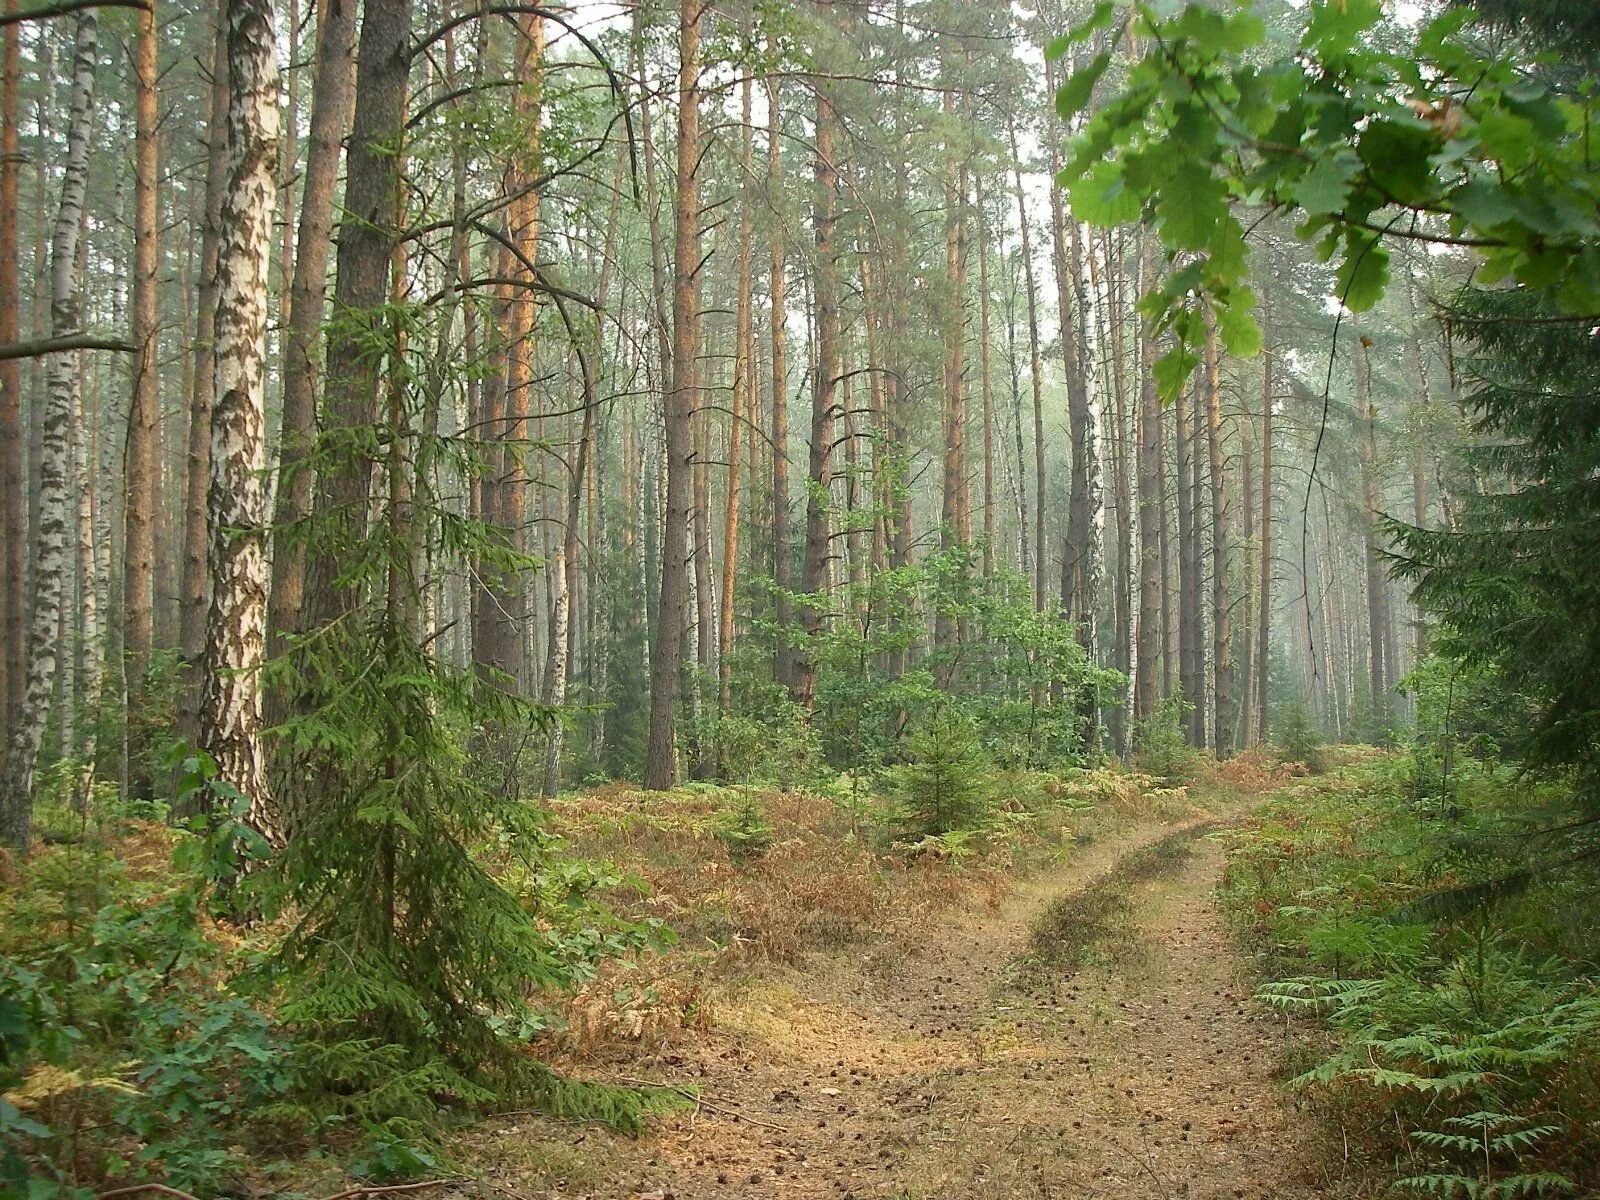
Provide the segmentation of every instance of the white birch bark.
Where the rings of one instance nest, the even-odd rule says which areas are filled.
[[[271,0],[225,0],[229,94],[227,117],[228,166],[221,213],[216,324],[216,388],[213,412],[208,510],[211,533],[209,564],[212,592],[205,649],[201,744],[217,763],[218,779],[247,798],[246,822],[271,841],[277,841],[278,826],[268,793],[261,744],[263,721],[261,669],[265,654],[268,569],[264,550],[268,515],[265,475],[265,391],[269,266],[279,144],[278,81]]]
[[[31,792],[37,758],[61,662],[60,632],[69,566],[69,537],[76,514],[69,486],[71,426],[78,403],[80,379],[77,353],[61,353],[50,357],[38,467],[39,516],[35,529],[34,575],[24,702],[13,729],[0,796],[0,840],[26,853],[31,829]],[[78,257],[86,185],[91,115],[98,51],[98,25],[94,9],[84,9],[76,16],[70,115],[60,197],[51,243],[51,333],[57,337],[77,332],[80,324]]]

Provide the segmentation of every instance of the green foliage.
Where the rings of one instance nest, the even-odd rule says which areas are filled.
[[[1093,718],[1096,708],[1116,703],[1122,676],[1092,664],[1072,624],[1053,611],[1035,611],[1027,581],[1005,570],[986,577],[975,570],[970,549],[956,548],[929,555],[912,566],[887,570],[841,592],[837,604],[854,619],[837,622],[817,639],[817,697],[813,719],[825,758],[836,767],[872,767],[900,756],[910,715],[953,704],[969,718],[985,751],[1002,766],[1050,768],[1083,764],[1099,741]],[[914,666],[907,663],[912,648],[921,644],[927,612],[940,612],[966,632],[959,645],[918,655]]]
[[[1414,584],[1415,596],[1441,622],[1434,647],[1452,666],[1438,682],[1449,717],[1473,740],[1484,741],[1547,776],[1571,779],[1594,807],[1600,807],[1600,781],[1595,750],[1600,743],[1600,635],[1592,616],[1600,607],[1600,498],[1592,482],[1600,463],[1600,360],[1589,326],[1544,321],[1552,310],[1531,292],[1463,293],[1455,314],[1472,350],[1462,357],[1469,409],[1481,445],[1465,454],[1456,526],[1447,532],[1392,525],[1398,576]],[[1430,719],[1439,727],[1446,714],[1435,712]]]
[[[1242,357],[1259,349],[1245,255],[1246,205],[1299,215],[1299,234],[1336,265],[1336,298],[1352,312],[1370,310],[1389,285],[1389,238],[1414,236],[1473,247],[1484,257],[1477,278],[1485,284],[1511,279],[1535,291],[1549,310],[1588,315],[1600,310],[1600,170],[1588,148],[1595,101],[1587,91],[1557,91],[1473,34],[1470,9],[1449,8],[1406,37],[1388,29],[1378,0],[1311,0],[1292,46],[1264,57],[1266,26],[1248,5],[1226,15],[1196,3],[1179,8],[1141,1],[1132,4],[1133,33],[1149,48],[1075,136],[1061,178],[1078,219],[1107,226],[1144,218],[1176,266],[1140,305],[1176,338],[1156,370],[1164,395],[1174,395],[1198,361],[1208,306],[1216,316],[1229,353]],[[1070,73],[1056,101],[1069,115],[1081,108],[1104,66],[1098,58]],[[1058,56],[1109,25],[1114,14],[1101,5],[1088,24],[1051,48]]]
[[[253,838],[229,812],[171,833],[142,832],[148,862],[138,870],[96,830],[80,842],[44,849],[28,860],[15,887],[0,893],[0,1090],[11,1090],[12,1100],[0,1100],[0,1183],[32,1196],[82,1195],[87,1180],[153,1176],[188,1191],[211,1191],[235,1173],[254,1146],[276,1134],[275,1120],[293,1113],[297,1124],[315,1129],[315,1118],[291,1101],[301,1075],[294,1044],[276,1020],[236,993],[232,986],[242,956],[210,936],[212,910],[222,903],[218,868],[231,875],[238,842]],[[191,789],[203,781],[204,761],[191,759],[185,776]]]
[[[1323,741],[1307,706],[1298,696],[1283,702],[1273,725],[1275,746],[1282,762],[1303,764],[1311,774],[1320,774],[1324,769]]]
[[[1133,736],[1134,760],[1139,770],[1169,784],[1181,782],[1190,775],[1203,756],[1201,752],[1189,745],[1183,727],[1184,715],[1190,706],[1179,696],[1175,694],[1164,698],[1148,716],[1136,723]]]
[[[448,669],[394,623],[379,619],[326,634],[297,658],[299,671],[317,673],[326,704],[286,726],[286,735],[328,774],[283,857],[282,880],[295,917],[286,937],[255,978],[273,990],[280,1018],[317,1045],[309,1081],[330,1108],[369,1121],[398,1116],[426,1120],[443,1099],[476,1105],[497,1097],[531,1098],[570,1114],[637,1128],[643,1108],[622,1089],[583,1089],[555,1078],[530,1055],[528,1040],[544,1028],[536,994],[574,986],[591,975],[601,959],[645,943],[649,930],[611,922],[587,897],[589,882],[562,861],[537,808],[476,774],[461,737],[469,714],[489,718],[477,737],[484,754],[501,757],[544,715],[496,692],[485,695],[471,676]]]
[[[1594,1185],[1596,1088],[1600,1080],[1600,991],[1588,933],[1600,896],[1581,870],[1548,871],[1529,876],[1517,890],[1495,885],[1517,867],[1525,842],[1506,836],[1519,825],[1530,800],[1503,775],[1464,765],[1456,816],[1442,819],[1435,805],[1407,798],[1405,760],[1391,759],[1345,774],[1297,784],[1267,809],[1258,825],[1235,838],[1223,890],[1226,909],[1257,943],[1274,978],[1260,989],[1261,1001],[1285,1013],[1323,1022],[1333,1036],[1332,1051],[1294,1081],[1346,1110],[1382,1112],[1376,1136],[1391,1139],[1397,1189],[1422,1194],[1469,1196],[1572,1195]]]
[[[990,811],[986,773],[988,764],[971,720],[948,704],[935,710],[915,727],[907,743],[908,761],[889,771],[889,784],[899,803],[895,818],[902,839],[919,841],[971,830],[980,824]]]
[[[766,818],[758,796],[748,788],[744,788],[731,806],[727,806],[719,813],[716,825],[716,834],[735,863],[743,864],[764,855],[773,843],[773,830]]]

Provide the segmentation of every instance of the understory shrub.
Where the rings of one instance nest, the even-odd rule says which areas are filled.
[[[1286,787],[1253,825],[1234,838],[1223,888],[1226,910],[1258,951],[1268,979],[1257,996],[1282,1014],[1318,1022],[1332,1040],[1312,1039],[1318,1059],[1293,1080],[1334,1106],[1347,1128],[1367,1128],[1382,1153],[1369,1155],[1400,1194],[1467,1197],[1588,1195],[1600,1180],[1600,985],[1589,935],[1600,909],[1600,890],[1585,864],[1529,837],[1529,814],[1555,798],[1495,768],[1466,759],[1451,808],[1412,796],[1410,763],[1393,755]]]

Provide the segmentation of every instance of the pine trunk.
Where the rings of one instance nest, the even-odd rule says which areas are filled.
[[[133,382],[125,447],[123,569],[124,643],[128,712],[141,712],[152,650],[155,522],[161,509],[158,470],[160,402],[158,373],[160,352],[157,300],[159,237],[157,200],[158,178],[157,26],[154,3],[137,11],[131,61],[134,76],[136,133],[134,153],[134,256],[132,276],[131,334],[134,347]],[[132,782],[137,795],[148,792],[148,775],[140,768]],[[143,764],[142,746],[132,747],[134,763]]]
[[[324,319],[324,298],[328,256],[333,244],[333,209],[341,146],[352,117],[357,0],[321,0],[306,160],[288,317],[283,342],[282,414],[279,459],[279,483],[274,514],[275,538],[269,611],[270,651],[278,651],[277,639],[299,627],[305,587],[306,547],[292,528],[312,512],[314,475],[309,459],[316,434],[317,352]]]
[[[817,664],[815,643],[825,626],[830,552],[830,505],[836,388],[840,371],[838,280],[834,240],[836,172],[835,157],[835,119],[830,82],[818,80],[816,108],[813,219],[815,242],[814,308],[816,332],[816,352],[811,397],[807,512],[800,592],[804,597],[799,618],[803,643],[797,656],[791,695],[808,713],[814,704]]]
[[[691,428],[698,397],[697,372],[699,297],[697,274],[700,266],[699,189],[696,168],[700,150],[700,0],[679,0],[679,62],[672,349],[672,374],[664,389],[664,455],[666,476],[656,639],[652,649],[650,711],[644,774],[646,788],[669,789],[677,780],[676,713],[686,608],[689,524],[693,465]]]

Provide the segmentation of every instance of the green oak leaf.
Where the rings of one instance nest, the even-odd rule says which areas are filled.
[[[1071,73],[1057,92],[1056,107],[1059,116],[1064,120],[1070,120],[1086,107],[1092,98],[1094,87],[1110,64],[1111,56],[1109,52],[1101,52],[1086,67]]]
[[[1106,160],[1095,165],[1076,179],[1064,178],[1060,181],[1068,190],[1069,204],[1073,214],[1078,220],[1098,226],[1109,227],[1139,219],[1143,208],[1143,197],[1126,186],[1121,165],[1114,160]]]
[[[1334,153],[1319,157],[1310,170],[1292,185],[1290,192],[1292,198],[1308,216],[1333,214],[1343,211],[1354,177],[1361,166],[1356,155],[1347,149],[1342,149]]]

